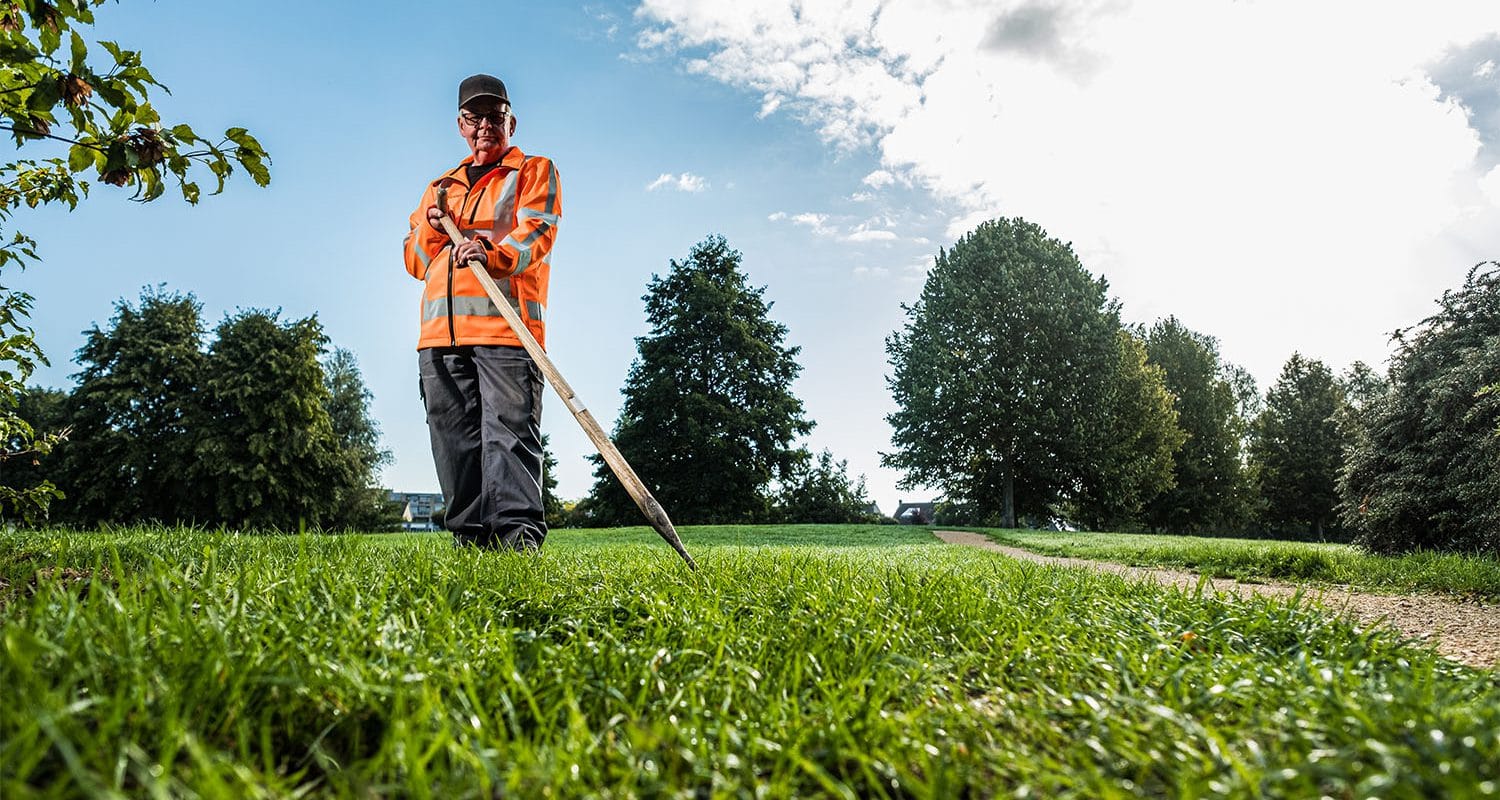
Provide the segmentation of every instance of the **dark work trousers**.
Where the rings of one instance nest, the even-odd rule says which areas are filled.
[[[500,549],[529,550],[540,548],[546,536],[541,485],[543,464],[540,429],[542,381],[539,369],[522,348],[501,346],[460,346],[419,350],[420,383],[436,468],[446,506],[445,527],[453,533],[458,544]]]

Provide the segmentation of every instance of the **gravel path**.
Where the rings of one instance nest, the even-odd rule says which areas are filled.
[[[1276,582],[1243,583],[1227,578],[1210,578],[1207,583],[1216,591],[1236,594],[1289,598],[1298,592],[1337,613],[1344,614],[1365,625],[1387,624],[1406,636],[1432,644],[1440,654],[1457,662],[1480,668],[1500,668],[1500,605],[1429,595],[1380,595],[1353,591],[1348,587],[1317,588]],[[981,548],[1022,560],[1051,565],[1088,568],[1192,590],[1203,576],[1197,573],[1161,568],[1135,567],[1119,563],[1040,555],[1018,548],[998,544],[975,532],[933,531],[944,542]]]

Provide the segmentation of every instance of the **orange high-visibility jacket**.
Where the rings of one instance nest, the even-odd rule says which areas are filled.
[[[451,246],[446,234],[429,226],[425,210],[436,203],[437,187],[447,184],[447,213],[468,236],[479,235],[490,242],[488,269],[538,342],[545,346],[545,319],[550,266],[547,259],[556,236],[561,210],[560,191],[557,170],[547,157],[529,156],[513,146],[506,151],[498,165],[470,186],[465,172],[473,157],[429,184],[416,211],[410,216],[410,231],[403,244],[406,268],[415,278],[424,281],[418,349],[465,345],[521,345],[468,266],[450,258]]]

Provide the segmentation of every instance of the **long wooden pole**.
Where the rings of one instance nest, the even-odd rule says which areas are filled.
[[[482,261],[474,259],[467,264],[527,352],[583,429],[597,450],[656,532],[678,553],[691,569],[696,570],[696,563],[685,549],[665,510],[656,500],[555,366],[486,269]],[[468,239],[445,212],[439,220],[454,246]],[[446,209],[446,187],[438,187],[438,209]]]

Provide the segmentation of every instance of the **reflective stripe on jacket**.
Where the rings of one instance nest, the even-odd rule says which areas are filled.
[[[406,268],[411,275],[424,282],[418,348],[466,345],[521,345],[468,266],[450,258],[451,248],[446,234],[429,226],[425,210],[436,203],[437,187],[447,184],[447,213],[467,235],[483,237],[494,246],[489,249],[489,271],[538,342],[545,346],[545,319],[550,266],[548,259],[562,211],[557,170],[547,157],[527,156],[517,147],[508,148],[498,165],[470,186],[465,172],[473,157],[429,184],[417,209],[410,217],[410,229],[403,246]]]

